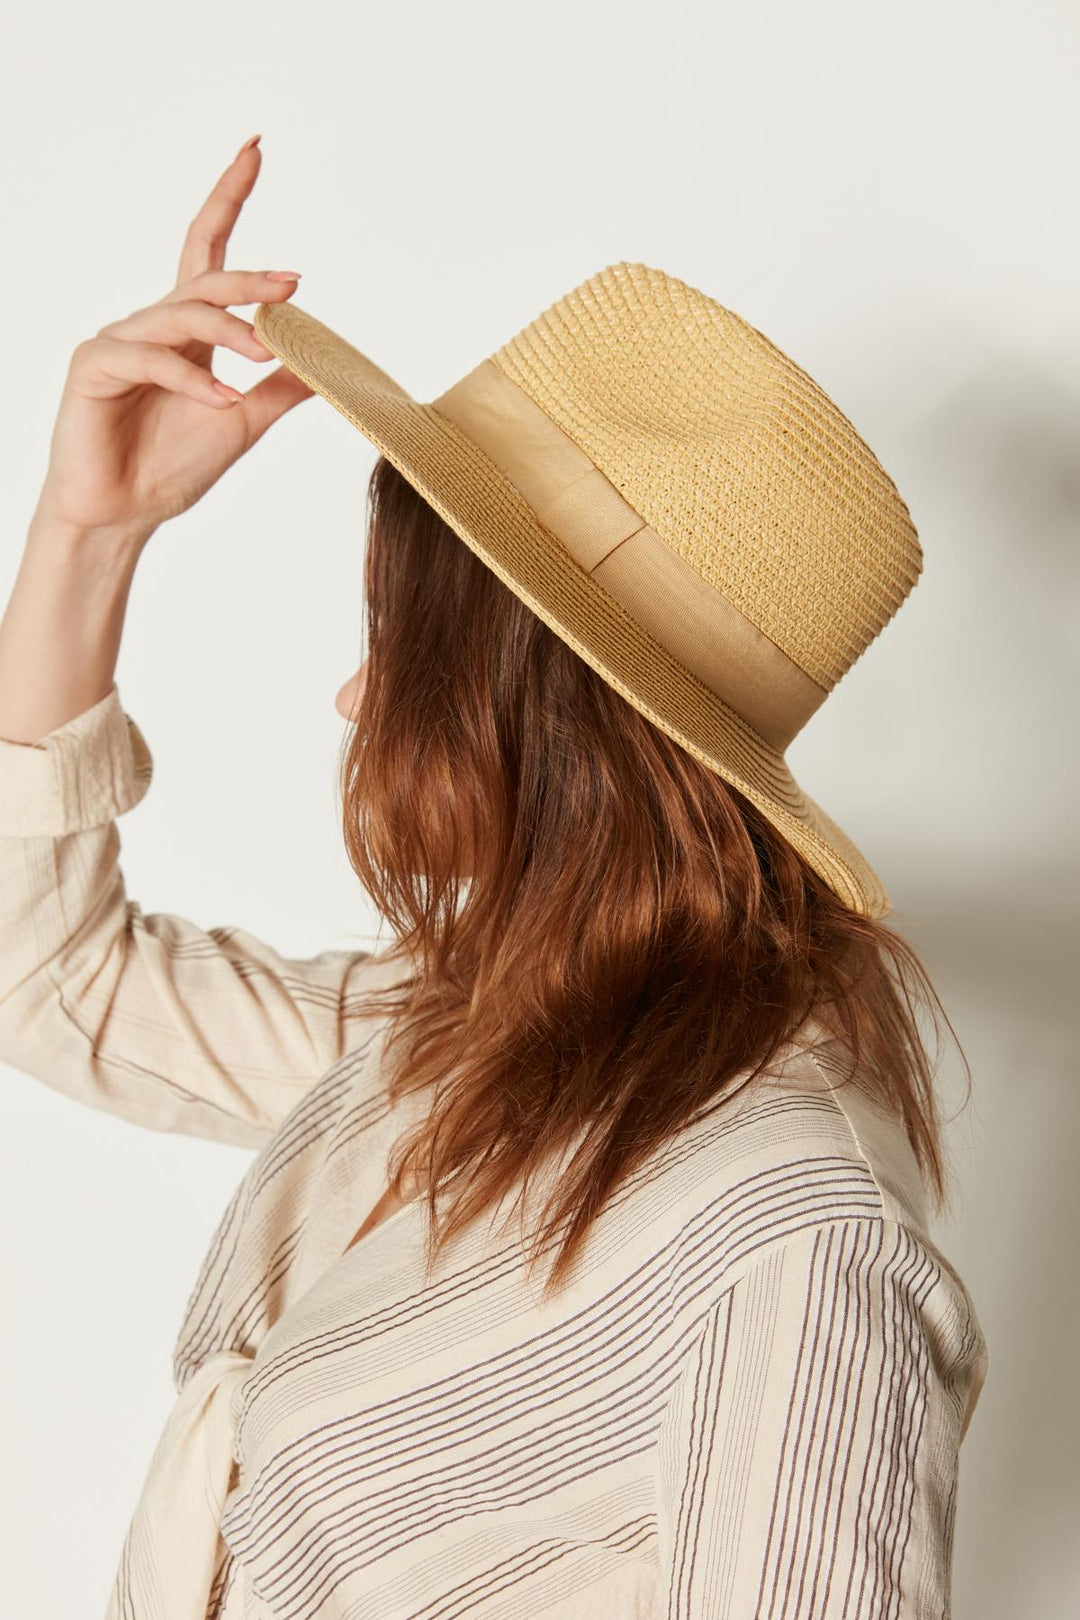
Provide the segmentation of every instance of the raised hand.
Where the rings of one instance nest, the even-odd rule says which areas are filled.
[[[260,170],[259,136],[251,138],[230,163],[189,225],[181,252],[176,285],[159,300],[106,325],[74,350],[51,438],[48,467],[34,521],[77,532],[98,531],[141,542],[164,521],[190,508],[274,421],[313,392],[293,373],[280,365],[243,395],[215,379],[210,365],[215,346],[225,346],[257,362],[273,358],[247,320],[229,312],[228,306],[285,300],[296,290],[296,272],[224,269],[225,252],[232,230]]]

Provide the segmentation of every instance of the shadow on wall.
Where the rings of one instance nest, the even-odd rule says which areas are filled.
[[[1075,1389],[1080,1320],[1077,1247],[1080,1236],[1080,1078],[1077,1074],[1077,940],[1076,871],[1015,866],[977,875],[969,885],[944,867],[932,885],[926,872],[903,881],[904,914],[896,923],[922,952],[972,1067],[972,1100],[962,1111],[963,1073],[946,1045],[942,1076],[957,1191],[951,1223],[942,1222],[943,1246],[969,1286],[989,1344],[991,1370],[962,1452],[955,1574],[956,1620],[1055,1620],[1074,1609],[1080,1586],[1076,1531],[1080,1518],[1080,1402]]]
[[[932,612],[965,615],[953,639],[957,668],[948,668],[949,624],[930,626],[928,651],[948,688],[945,723],[928,714],[928,747],[938,746],[947,817],[912,806],[910,844],[899,830],[892,848],[876,852],[896,907],[890,920],[921,952],[972,1066],[972,1098],[963,1109],[964,1076],[950,1044],[943,1051],[942,1088],[956,1191],[951,1222],[939,1224],[944,1247],[969,1285],[991,1350],[987,1384],[962,1453],[954,1586],[956,1620],[1056,1620],[1080,1604],[1080,1467],[1080,1400],[1075,1385],[1080,1326],[1080,1064],[1080,840],[1077,836],[1077,699],[1080,694],[1080,397],[1020,357],[990,362],[918,424],[911,459],[933,486],[922,499],[922,529],[936,577]],[[967,715],[949,755],[940,728]]]
[[[1077,789],[1075,708],[1080,661],[1077,627],[1080,598],[1080,392],[1065,391],[1059,379],[1018,357],[993,359],[925,415],[915,430],[911,456],[929,487],[919,505],[927,548],[927,591],[921,606],[936,615],[931,631],[938,693],[958,727],[953,737],[957,767],[978,774],[945,784],[952,792],[965,792],[979,843],[996,844],[1004,858],[1026,860],[1031,855],[1050,867],[1055,848],[1065,858],[1072,848],[1069,811]]]

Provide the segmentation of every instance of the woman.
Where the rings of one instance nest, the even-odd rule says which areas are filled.
[[[946,1187],[932,1073],[915,1024],[912,990],[936,999],[914,952],[882,922],[889,900],[862,855],[789,776],[782,750],[915,584],[922,558],[905,504],[851,424],[797,366],[740,318],[663,272],[621,262],[583,283],[427,407],[290,301],[296,275],[224,270],[224,247],[260,164],[256,138],[239,151],[188,232],[175,289],[77,347],[61,403],[47,475],[0,635],[0,729],[5,915],[0,1057],[76,1097],[144,1124],[258,1148],[205,1257],[173,1356],[178,1399],[151,1461],[108,1604],[111,1617],[772,1616],[786,1620],[947,1614],[959,1449],[989,1364],[973,1301],[926,1229]],[[396,933],[392,950],[287,959],[247,932],[144,911],[124,891],[116,819],[146,794],[152,759],[113,679],[132,570],[155,528],[193,503],[281,414],[319,391],[383,449],[371,479],[367,563],[368,659],[337,696],[351,729],[343,762],[343,828],[352,865]],[[243,396],[212,381],[216,344],[283,364]],[[226,307],[259,300],[254,328]]]

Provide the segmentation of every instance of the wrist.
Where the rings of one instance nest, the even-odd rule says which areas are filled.
[[[113,567],[122,572],[132,570],[153,530],[133,527],[96,527],[75,523],[57,516],[39,504],[31,518],[27,533],[27,547],[51,552],[64,559],[92,560],[95,566]]]

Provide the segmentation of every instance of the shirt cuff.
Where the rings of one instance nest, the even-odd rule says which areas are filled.
[[[0,836],[59,836],[107,823],[142,800],[152,777],[152,755],[138,726],[122,709],[116,682],[103,699],[35,742],[25,743],[0,738]]]

